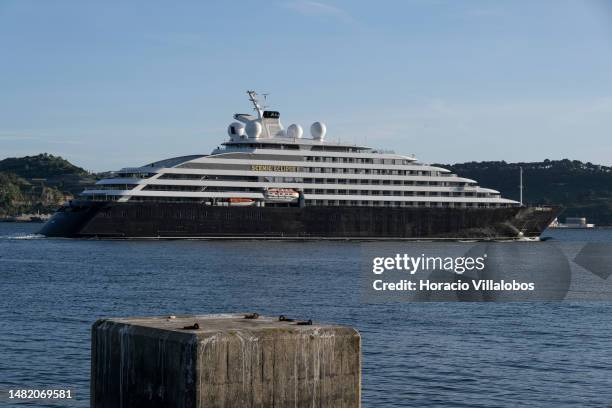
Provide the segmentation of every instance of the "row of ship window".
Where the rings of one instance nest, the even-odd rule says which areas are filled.
[[[299,178],[276,177],[274,178],[265,178],[266,182],[318,184],[326,184],[333,185],[337,184],[348,185],[357,185],[410,186],[426,186],[449,187],[467,187],[471,184],[464,182],[446,181],[400,180],[377,180],[363,179],[359,180],[351,179]],[[151,184],[146,186],[146,189],[177,191],[197,191],[198,187],[193,187],[195,190],[189,190],[189,186],[167,185],[155,185]],[[129,190],[137,186],[134,184],[98,184],[92,189],[101,190]],[[219,181],[237,181],[256,182],[258,178],[244,178],[210,177],[202,180]]]
[[[331,189],[304,189],[304,194],[348,195],[377,196],[419,197],[465,197],[488,198],[499,198],[500,194],[490,193],[462,192],[418,191],[377,190],[353,190]],[[205,188],[201,187],[179,186],[173,186],[170,188],[162,188],[165,186],[148,186],[142,191],[191,192],[241,192],[260,193],[263,191],[259,188],[237,187],[230,190],[222,187],[213,187]]]
[[[436,177],[456,177],[456,175],[449,173],[445,173],[437,171],[423,170],[379,169],[347,168],[325,167],[302,167],[300,172],[309,173],[329,173],[352,174],[377,175],[421,176]],[[175,179],[180,180],[184,179],[191,180],[196,180],[206,176],[202,174],[179,174],[165,173],[158,178],[163,179]],[[149,177],[142,174],[118,174],[118,177],[125,178],[137,178],[141,179]],[[228,169],[233,170],[235,165],[227,165]],[[216,169],[223,164],[216,164]]]
[[[304,167],[302,171],[306,173],[332,173],[355,174],[378,175],[389,175],[412,176],[450,177],[455,175],[435,171],[409,170],[385,169],[373,169],[351,168],[319,167]]]
[[[440,182],[442,181],[404,180],[380,180],[376,179],[372,180],[368,179],[350,179],[304,178],[303,181],[299,181],[297,182],[323,184],[337,184],[360,185],[381,185],[414,186],[437,186],[446,187],[450,186],[455,187],[466,187],[470,185],[469,183],[461,181],[448,181]]]
[[[377,201],[353,200],[349,201],[331,200],[305,200],[306,206],[362,206],[385,207],[423,207],[446,208],[503,208],[511,206],[507,203],[464,203],[442,202],[409,202]]]
[[[414,162],[410,160],[400,159],[384,159],[364,158],[342,157],[332,157],[310,156],[306,156],[304,161],[311,162],[317,162],[340,163],[346,163],[369,164],[399,165],[408,165]]]
[[[452,197],[498,197],[500,194],[490,193],[482,193],[458,191],[459,192],[431,191],[411,191],[389,190],[364,190],[336,189],[333,188],[329,189],[304,189],[304,194],[323,194],[346,195],[377,195],[400,196],[422,196],[429,197],[433,196]],[[214,186],[210,187],[196,186],[164,185],[148,185],[143,188],[143,191],[193,192],[200,192],[204,191],[213,192],[261,192],[261,188],[251,187],[232,187],[230,191],[227,187],[220,187]],[[126,185],[101,185],[94,188],[97,190],[130,190],[134,186]]]
[[[461,192],[449,192],[427,191],[421,191],[417,192],[413,191],[389,191],[385,190],[381,191],[377,190],[350,190],[316,189],[305,189],[304,194],[318,194],[341,195],[350,195],[397,196],[435,197],[476,197],[481,198],[490,197],[492,198],[499,197],[499,194],[487,193]]]
[[[470,183],[462,181],[439,181],[407,180],[390,180],[368,179],[320,178],[282,177],[276,177],[266,176],[262,178],[255,176],[205,175],[173,174],[165,174],[158,179],[192,180],[203,181],[203,180],[220,181],[253,181],[300,183],[337,184],[383,185],[430,186],[445,186],[462,187],[469,186]]]
[[[504,203],[464,203],[442,202],[412,202],[406,201],[402,202],[388,201],[347,200],[320,200],[305,200],[305,206],[358,206],[381,207],[414,207],[437,208],[501,208],[510,207],[512,204]],[[207,205],[214,205],[213,201],[209,199],[196,198],[192,197],[144,197],[136,196],[129,199],[130,202],[186,202],[199,203]],[[120,196],[97,195],[89,197],[90,200],[99,201],[114,201],[119,200]]]
[[[403,196],[413,196],[430,197],[434,196],[451,197],[477,197],[481,198],[488,197],[499,197],[499,194],[491,193],[461,192],[416,191],[380,190],[365,190],[335,189],[304,189],[304,194],[319,194],[342,195],[370,195]],[[149,191],[170,191],[193,192],[207,191],[208,192],[262,192],[261,188],[249,187],[232,187],[231,190],[226,187],[220,187],[214,186],[205,188],[197,186],[172,186],[148,185],[142,190]]]

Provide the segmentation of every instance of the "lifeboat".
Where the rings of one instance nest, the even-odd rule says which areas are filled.
[[[234,206],[249,206],[254,204],[255,200],[249,198],[233,197],[228,199],[228,201],[229,205]]]
[[[265,195],[266,201],[275,202],[291,202],[295,201],[299,199],[299,193],[293,189],[271,188],[266,190]]]

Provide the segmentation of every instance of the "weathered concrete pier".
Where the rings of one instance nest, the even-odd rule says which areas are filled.
[[[359,407],[361,394],[361,344],[359,332],[350,327],[316,324],[281,318],[262,317],[255,314],[229,314],[225,315],[210,315],[104,319],[96,322],[92,328],[91,408],[146,407],[150,408],[165,407],[199,408],[218,407]]]

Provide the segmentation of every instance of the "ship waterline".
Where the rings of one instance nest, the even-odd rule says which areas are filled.
[[[311,138],[304,137],[300,126],[294,124],[285,130],[280,121],[280,113],[261,109],[255,93],[250,91],[249,96],[257,115],[237,114],[228,129],[229,139],[209,155],[195,155],[173,158],[138,167],[126,168],[84,190],[78,199],[64,205],[41,230],[42,235],[67,237],[168,238],[246,237],[263,238],[437,238],[513,238],[538,235],[558,215],[558,209],[551,207],[525,207],[519,202],[501,197],[498,191],[478,186],[476,181],[458,176],[443,168],[422,163],[410,156],[326,140],[326,126],[318,121],[311,125]]]

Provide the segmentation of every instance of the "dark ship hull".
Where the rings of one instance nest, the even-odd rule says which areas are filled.
[[[86,238],[221,238],[357,239],[513,239],[521,237],[537,237],[559,213],[559,207],[545,207],[475,208],[471,209],[437,208],[344,207],[340,206],[318,207],[237,207],[209,206],[193,203],[119,203],[113,202],[75,201],[59,210],[43,227],[39,233],[49,237]]]

